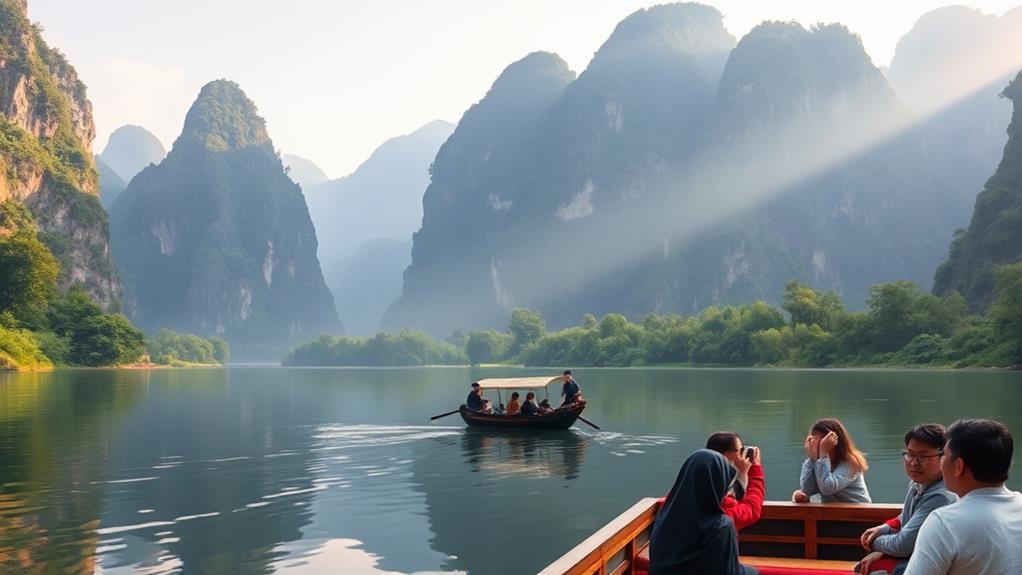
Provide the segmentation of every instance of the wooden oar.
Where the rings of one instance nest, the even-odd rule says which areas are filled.
[[[578,417],[579,421],[580,420],[594,428],[598,430],[602,429],[601,428],[595,424],[580,415]]]
[[[437,415],[430,417],[431,421],[457,413],[460,411],[460,408],[449,412]]]

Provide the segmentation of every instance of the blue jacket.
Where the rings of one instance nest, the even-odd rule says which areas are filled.
[[[473,391],[474,392],[470,392],[466,400],[466,404],[467,408],[471,411],[480,411],[483,405],[481,396]]]

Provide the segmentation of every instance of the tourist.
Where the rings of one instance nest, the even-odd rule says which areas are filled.
[[[909,556],[913,553],[919,530],[927,516],[936,509],[955,502],[959,498],[946,489],[942,476],[940,458],[945,442],[945,428],[939,424],[923,424],[910,429],[904,436],[906,449],[902,453],[906,473],[910,479],[907,493],[901,514],[885,523],[866,530],[861,537],[861,543],[864,549],[871,552],[862,559],[855,569],[862,575],[902,575],[907,565]]]
[[[510,400],[507,406],[507,414],[511,415],[515,415],[519,413],[521,408],[521,405],[519,399],[521,395],[517,392],[513,392]]]
[[[723,431],[711,434],[706,443],[706,448],[720,453],[736,468],[737,476],[733,491],[722,502],[723,512],[733,520],[736,530],[740,530],[757,522],[760,518],[765,494],[765,476],[761,463],[759,447],[744,447],[740,436],[735,432]]]
[[[650,564],[649,575],[673,575],[690,574],[713,575],[754,575],[758,571],[739,562],[737,533],[722,509],[722,503],[737,475],[736,469],[718,452],[702,448],[690,455],[683,465],[674,484],[654,522],[650,543]]]
[[[949,426],[940,465],[946,487],[960,497],[960,501],[932,511],[920,530],[905,575],[1013,575],[1022,571],[1022,493],[1008,490],[1005,486],[1013,456],[1013,438],[1007,427],[997,421],[977,419],[962,419]]]
[[[545,414],[554,411],[551,407],[548,399],[543,399],[539,404],[539,414]]]
[[[493,414],[493,409],[491,400],[487,399],[482,399],[482,406],[479,412],[486,414]]]
[[[520,414],[528,416],[537,415],[539,410],[538,406],[536,405],[534,392],[527,392],[526,398],[521,407]]]
[[[581,400],[581,394],[580,387],[573,377],[571,370],[565,370],[562,377],[563,381],[562,391],[563,401],[560,407],[565,407],[571,405],[573,405]]]
[[[800,476],[800,489],[795,491],[792,496],[793,501],[801,503],[810,501],[811,496],[819,494],[823,502],[871,503],[871,499],[864,478],[868,465],[865,455],[857,449],[851,437],[841,422],[836,419],[821,419],[814,423],[804,443],[807,458],[803,464]]]
[[[476,412],[481,411],[483,407],[482,392],[479,382],[473,382],[471,385],[471,390],[467,397],[465,405],[469,411]]]

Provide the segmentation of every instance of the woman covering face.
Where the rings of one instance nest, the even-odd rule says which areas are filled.
[[[737,536],[733,525],[723,512],[721,504],[736,476],[736,470],[722,454],[702,448],[690,455],[683,465],[673,486],[655,520],[650,545],[650,575],[675,575],[696,573],[711,575],[744,575],[755,574],[756,570],[739,564]]]

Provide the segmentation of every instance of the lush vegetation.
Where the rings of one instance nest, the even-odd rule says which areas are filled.
[[[836,293],[823,293],[796,281],[787,283],[781,308],[759,301],[740,306],[711,307],[694,317],[649,314],[636,323],[619,314],[609,314],[600,320],[587,313],[581,325],[547,333],[541,314],[530,310],[514,310],[506,334],[495,330],[455,331],[445,342],[453,352],[443,361],[398,352],[396,342],[412,338],[423,350],[441,344],[409,330],[398,336],[380,334],[371,339],[323,337],[290,353],[284,365],[413,365],[457,362],[458,351],[470,363],[520,363],[532,366],[626,366],[676,364],[683,365],[763,365],[809,367],[842,366],[891,366],[986,367],[1022,365],[1022,263],[998,268],[996,298],[987,316],[968,315],[964,299],[955,291],[944,298],[921,292],[914,283],[901,281],[872,286],[866,312],[848,312]]]
[[[161,329],[154,335],[148,338],[146,348],[151,360],[155,363],[175,366],[196,365],[225,364],[229,357],[229,347],[223,339],[216,337],[204,339],[194,335],[177,333],[166,329]]]
[[[29,211],[23,206],[12,201],[0,202],[0,369],[38,369],[57,365],[106,366],[134,363],[144,359],[147,349],[145,336],[122,315],[103,311],[82,289],[74,288],[64,294],[58,292],[57,283],[60,267],[58,261],[42,241]],[[184,363],[225,363],[229,353],[226,343],[216,337],[206,340],[188,335],[160,332],[150,341],[149,352],[157,363],[176,365]]]
[[[282,363],[286,366],[307,366],[311,365],[334,366],[396,366],[465,364],[467,359],[463,350],[447,342],[439,342],[422,333],[404,329],[397,336],[381,333],[372,338],[360,337],[339,337],[323,335],[311,342],[301,346],[287,354]]]

